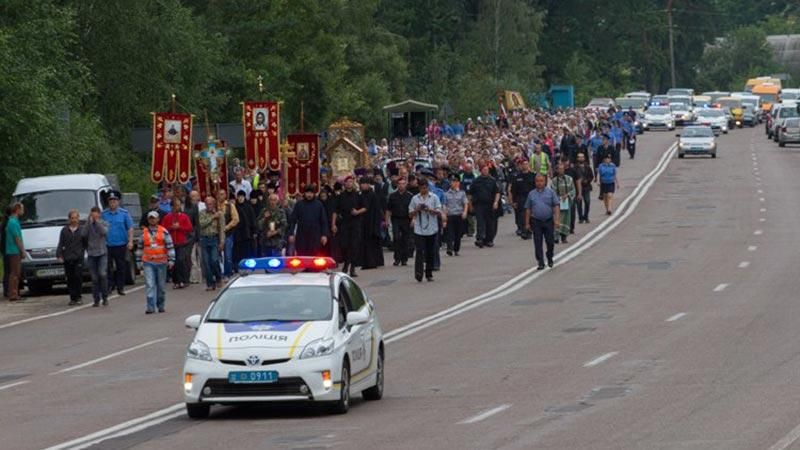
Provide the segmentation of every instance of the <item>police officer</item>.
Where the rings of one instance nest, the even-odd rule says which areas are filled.
[[[413,196],[407,189],[407,180],[403,178],[397,179],[397,190],[389,195],[386,213],[386,222],[391,223],[393,236],[392,237],[394,249],[394,266],[402,265],[406,267],[409,256],[409,248],[411,245],[411,229],[410,227],[411,219],[409,215],[409,205]]]
[[[525,201],[530,191],[534,189],[535,185],[535,175],[531,170],[529,163],[523,156],[516,158],[517,170],[509,186],[508,195],[509,200],[514,209],[517,228],[517,235],[524,239],[530,239],[530,235],[525,227]]]
[[[476,237],[475,245],[481,248],[485,246],[489,247],[493,247],[493,241],[497,231],[497,214],[500,204],[500,192],[496,180],[489,175],[490,168],[488,163],[484,162],[480,168],[480,176],[475,179],[470,189],[470,210],[474,210],[477,224]]]
[[[108,196],[109,208],[102,213],[102,220],[108,225],[107,240],[108,259],[109,267],[108,273],[109,281],[109,292],[115,288],[120,296],[126,295],[124,290],[127,267],[127,255],[133,248],[133,223],[128,211],[120,207],[120,194],[115,191]],[[112,271],[112,264],[116,270]]]

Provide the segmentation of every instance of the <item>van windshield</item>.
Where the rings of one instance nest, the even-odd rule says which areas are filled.
[[[44,226],[62,225],[68,222],[68,213],[70,209],[77,209],[82,220],[87,217],[92,207],[97,206],[95,191],[90,190],[61,190],[57,191],[47,191],[22,194],[15,197],[15,202],[21,202],[24,206],[24,214],[20,219],[21,228],[28,228]]]

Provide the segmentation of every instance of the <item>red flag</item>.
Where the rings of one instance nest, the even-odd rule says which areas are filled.
[[[243,121],[246,167],[250,169],[256,168],[260,170],[267,168],[271,170],[279,170],[281,165],[279,144],[280,122],[279,104],[275,102],[244,102],[243,107]]]
[[[171,183],[178,181],[182,183],[187,182],[191,175],[190,169],[192,134],[192,118],[191,114],[159,112],[161,113],[153,113],[153,145],[151,175],[151,180],[157,183],[163,181]]]
[[[290,149],[295,154],[287,159],[287,191],[290,196],[303,191],[304,187],[309,184],[314,184],[318,193],[319,189],[320,176],[319,143],[319,135],[310,133],[288,134],[287,139]]]

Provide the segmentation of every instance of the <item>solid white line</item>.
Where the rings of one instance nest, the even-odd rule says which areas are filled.
[[[764,222],[766,222],[766,218],[763,218],[763,217],[758,220],[763,223]]]
[[[742,269],[746,268],[750,266],[750,262],[748,261],[743,261],[739,263],[738,267],[741,269]]]
[[[760,189],[756,192],[759,194],[763,194],[763,190]]]
[[[50,375],[56,375],[76,370],[125,354],[139,349],[165,341],[169,339],[168,337],[158,339],[146,342],[142,344],[119,351],[84,363],[66,368],[49,374]]]
[[[152,413],[142,417],[130,420],[125,422],[71,441],[47,448],[46,450],[63,450],[75,446],[85,444],[91,440],[93,445],[101,441],[92,441],[103,436],[108,436],[126,428],[131,427],[169,416],[178,412],[185,413],[181,410],[185,407],[184,403],[179,403]]]
[[[785,450],[796,441],[800,438],[800,425],[792,430],[785,436],[775,444],[767,450]]]
[[[3,390],[8,389],[13,387],[30,383],[30,380],[23,380],[25,381],[21,381],[8,384],[0,386],[0,390]]]
[[[761,235],[763,234],[763,230],[757,229],[759,230],[755,230],[753,234],[756,235]]]
[[[83,306],[71,307],[63,311],[32,317],[0,325],[0,329],[7,328],[31,322],[63,315],[79,311],[91,307],[91,304],[81,305]],[[126,291],[128,293],[135,292],[145,288],[144,284]],[[120,297],[116,294],[109,297],[110,300]]]
[[[113,434],[104,436],[94,440],[80,444],[72,448],[71,450],[82,450],[93,446],[104,441],[129,435],[152,427],[179,417],[185,416],[185,411],[178,411],[171,414],[169,414],[135,426],[131,428],[125,429]]]
[[[766,208],[762,208],[761,207],[760,212],[766,212],[767,210]]]
[[[584,236],[574,245],[555,257],[555,267],[565,264],[601,240],[632,214],[635,209],[658,178],[666,169],[677,151],[677,144],[673,144],[664,153],[655,168],[645,175],[630,195],[619,204],[616,214],[609,220],[605,221]],[[524,287],[545,273],[532,268],[519,274],[496,288],[434,314],[387,332],[384,336],[385,343],[395,342],[439,323],[488,303],[504,297]],[[126,427],[134,427],[136,432],[153,425],[142,423],[159,414],[168,414],[171,408],[183,408],[183,402],[159,412],[133,420],[51,448],[46,450],[59,450],[90,441],[93,445],[113,437],[112,433],[122,430],[124,434],[128,434]],[[166,417],[162,420],[158,419],[160,423],[170,419]],[[175,413],[175,418],[184,413]]]
[[[676,314],[667,319],[666,318],[666,322],[673,322],[678,320],[686,316],[688,314],[684,312],[682,312],[677,314]]]
[[[609,352],[594,359],[584,364],[583,367],[587,368],[596,366],[617,355],[620,352]]]
[[[724,283],[722,284],[720,284],[714,288],[713,292],[720,292],[726,289],[729,285]]]
[[[766,200],[764,199],[766,198],[763,197],[759,198],[760,203],[761,202],[763,202]]]
[[[513,405],[510,404],[504,404],[497,407],[490,409],[470,418],[464,420],[458,423],[460,424],[471,424],[479,422],[508,409]]]
[[[750,246],[748,247],[748,251],[754,252],[753,251],[757,250],[758,247],[756,246]]]

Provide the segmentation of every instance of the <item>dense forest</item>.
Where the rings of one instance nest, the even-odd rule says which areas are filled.
[[[493,106],[496,88],[514,89],[529,97],[555,83],[574,84],[579,103],[594,94],[617,95],[632,88],[660,92],[670,85],[666,0],[351,0],[3,0],[0,7],[0,139],[6,150],[0,154],[0,193],[5,199],[22,176],[88,171],[118,173],[127,189],[148,191],[146,155],[134,155],[129,148],[131,127],[148,126],[151,111],[167,109],[172,92],[178,95],[179,109],[201,115],[206,110],[211,122],[234,122],[241,117],[240,101],[258,97],[257,78],[262,75],[267,97],[284,100],[284,132],[297,128],[301,100],[304,104],[306,129],[322,129],[336,117],[346,115],[365,123],[371,137],[383,134],[382,106],[409,97],[442,105],[449,117],[463,118]],[[677,84],[702,89],[739,88],[747,77],[784,70],[774,63],[764,36],[779,33],[800,33],[800,5],[797,1],[674,0],[673,10]]]

